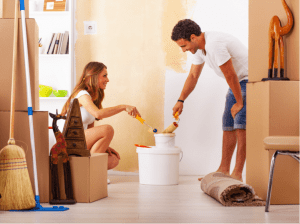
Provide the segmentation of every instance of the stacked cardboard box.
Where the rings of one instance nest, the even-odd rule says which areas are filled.
[[[49,165],[48,132],[48,112],[42,111],[37,111],[39,108],[39,78],[38,31],[38,27],[35,19],[29,19],[29,9],[28,11],[29,0],[25,0],[25,13],[27,33],[30,80],[32,100],[34,131],[37,163],[38,179],[40,202],[49,202]],[[1,86],[0,93],[1,97],[0,110],[0,122],[1,126],[0,135],[0,149],[6,145],[9,138],[9,130],[11,95],[12,73],[14,18],[14,12],[15,0],[3,0],[2,18],[0,18],[0,68],[1,66],[0,79]],[[17,55],[17,70],[15,112],[15,132],[14,136],[17,145],[23,147],[25,151],[27,164],[30,177],[34,193],[35,193],[32,154],[30,139],[29,124],[27,108],[26,80],[25,75],[25,67],[23,45],[21,21],[21,16],[19,12],[18,46]]]
[[[14,0],[3,0],[3,17],[0,21],[0,33],[1,37],[0,46],[0,64],[1,70],[0,74],[1,92],[1,100],[0,109],[1,111],[10,110],[10,96],[12,77],[13,38],[14,22],[14,14],[10,12],[14,12]],[[39,110],[39,97],[38,93],[39,89],[39,74],[38,69],[39,65],[38,44],[38,27],[35,20],[26,17],[26,21],[28,48],[29,63],[31,84],[32,106],[34,110]],[[19,19],[18,41],[17,62],[16,96],[16,110],[27,110],[26,86],[25,73],[25,68],[22,33],[21,20]],[[28,0],[27,0],[25,5],[26,13],[24,14],[28,15],[28,6]]]
[[[287,19],[281,1],[266,0],[264,1],[249,1],[249,82],[247,85],[247,138],[246,183],[252,186],[258,195],[265,200],[266,198],[268,186],[270,163],[274,151],[265,151],[263,143],[263,139],[268,136],[276,136],[280,135],[295,136],[299,136],[299,48],[299,1],[286,1],[294,16],[294,26],[290,33],[284,37],[285,47],[285,72],[290,81],[260,81],[268,76],[268,36],[269,22],[274,15],[277,14],[285,26]],[[276,164],[273,181],[271,204],[299,204],[299,163],[295,160],[286,156],[278,156],[276,160]]]
[[[48,112],[44,111],[33,111],[33,120],[35,140],[35,145],[36,151],[39,192],[41,202],[49,202],[49,160],[48,137]],[[27,165],[33,189],[34,191],[33,161],[32,158],[32,153],[30,139],[29,126],[28,115],[27,111],[17,111],[15,114],[15,136],[16,144],[21,147],[25,150]],[[8,111],[0,111],[0,122],[1,126],[0,133],[0,146],[1,150],[6,145],[9,138],[10,112]]]
[[[2,16],[1,13],[0,15],[3,18],[10,18],[8,19],[14,18],[14,14],[15,2],[14,0],[2,0],[3,6]],[[25,4],[25,17],[28,18],[29,18],[29,0],[24,0]],[[19,11],[19,18],[21,18],[21,14]]]

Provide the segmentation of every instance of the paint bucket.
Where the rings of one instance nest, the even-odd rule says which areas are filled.
[[[165,149],[154,147],[149,148],[137,147],[138,158],[139,168],[139,180],[140,184],[157,185],[174,185],[178,184],[179,176],[179,169],[180,155],[182,152],[180,148],[176,147]]]
[[[155,146],[158,148],[164,148],[175,147],[175,133],[163,133],[159,134],[154,134],[155,140]]]

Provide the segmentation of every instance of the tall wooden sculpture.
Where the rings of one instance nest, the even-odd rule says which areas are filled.
[[[90,154],[90,150],[87,150],[87,149],[84,130],[82,122],[81,114],[78,99],[74,98],[71,102],[69,108],[68,113],[64,127],[63,131],[63,135],[67,145],[67,153],[70,155],[75,155],[84,157],[88,157],[92,154]]]
[[[269,27],[269,38],[268,36],[269,42],[269,59],[268,74],[268,78],[261,79],[263,80],[261,81],[272,80],[290,80],[286,77],[284,77],[284,51],[283,36],[289,33],[293,26],[293,16],[291,11],[287,5],[285,0],[281,0],[288,19],[287,23],[286,25],[282,27],[281,24],[280,20],[278,16],[274,16],[271,21]],[[280,49],[280,77],[278,77],[278,53]],[[273,74],[273,62],[274,64],[274,77]]]
[[[52,197],[53,199],[48,203],[53,204],[75,204],[76,202],[73,196],[73,190],[71,174],[70,163],[68,154],[66,150],[66,143],[64,138],[62,134],[59,130],[57,124],[57,120],[66,118],[61,116],[61,115],[49,113],[51,118],[53,119],[52,127],[57,143],[51,148],[50,152],[51,162],[50,160],[51,180]],[[58,155],[62,155],[63,162],[64,178],[65,192],[66,196],[66,200],[61,199],[59,187],[58,166]]]

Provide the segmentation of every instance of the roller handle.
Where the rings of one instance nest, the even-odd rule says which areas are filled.
[[[136,119],[139,120],[143,125],[145,120],[143,119],[139,116],[139,115],[136,115]]]
[[[178,111],[177,111],[174,116],[174,117],[177,121],[179,118]]]

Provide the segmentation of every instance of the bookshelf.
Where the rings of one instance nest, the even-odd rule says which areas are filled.
[[[74,67],[74,0],[66,0],[66,11],[43,11],[44,5],[44,0],[29,0],[29,17],[35,19],[39,28],[39,38],[43,38],[41,42],[44,46],[39,48],[40,51],[39,56],[39,84],[49,86],[56,90],[67,90],[68,94],[67,97],[40,97],[40,110],[45,110],[55,114],[57,108],[59,113],[60,113],[63,106],[74,87],[75,82]],[[50,40],[53,33],[65,33],[65,31],[69,31],[69,50],[68,54],[45,54],[44,48],[48,38]],[[49,126],[52,123],[52,119],[49,119]]]
[[[71,12],[67,11],[59,11],[55,12],[41,11],[30,11],[30,16],[31,18],[40,16],[44,17],[51,16],[62,16],[60,17],[66,16],[70,16]]]

